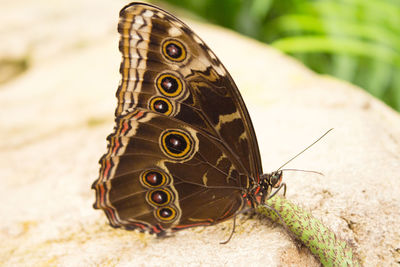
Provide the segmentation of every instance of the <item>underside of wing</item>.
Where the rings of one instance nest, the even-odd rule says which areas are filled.
[[[100,160],[101,167],[99,177],[93,184],[96,194],[95,208],[100,208],[104,210],[112,226],[147,231],[160,234],[168,230],[177,230],[193,226],[213,224],[234,216],[243,206],[245,201],[243,197],[250,184],[256,182],[262,170],[256,137],[248,112],[237,88],[228,72],[207,45],[181,21],[164,11],[148,4],[132,3],[121,10],[118,30],[121,35],[119,47],[123,58],[120,69],[122,77],[117,93],[118,102],[114,132],[108,138],[108,151]]]
[[[250,176],[256,176],[262,172],[262,168],[257,141],[250,117],[240,94],[233,80],[222,64],[215,55],[201,39],[184,23],[168,13],[150,5],[133,3],[127,6],[121,11],[118,29],[121,35],[120,50],[123,56],[121,67],[122,80],[117,93],[118,105],[116,112],[117,116],[129,112],[137,106],[144,107],[184,121],[222,140],[232,157],[236,158],[237,164],[241,165],[242,171]]]
[[[100,160],[101,165],[100,178],[92,185],[96,192],[96,202],[93,207],[103,209],[107,215],[112,226],[133,229],[137,228],[159,234],[168,229],[176,230],[196,225],[206,225],[213,224],[233,216],[244,204],[243,194],[247,186],[247,177],[239,174],[235,166],[224,152],[224,148],[221,143],[197,131],[185,123],[173,121],[169,117],[150,111],[138,108],[134,112],[121,116],[117,120],[116,132],[108,136],[109,146],[108,152]]]

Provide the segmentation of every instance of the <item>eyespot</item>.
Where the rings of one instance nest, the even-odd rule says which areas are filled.
[[[161,142],[161,147],[164,153],[168,156],[177,159],[181,159],[187,156],[191,151],[193,147],[193,142],[191,136],[186,133],[182,131],[178,130],[167,130],[161,134],[160,138]]]
[[[172,198],[171,192],[165,189],[158,189],[149,192],[146,197],[150,204],[157,206],[162,206],[166,205],[170,203]]]
[[[157,170],[147,170],[141,174],[140,179],[141,182],[145,187],[154,188],[160,187],[166,184],[169,180],[169,179],[166,175],[166,174]]]
[[[174,219],[175,219],[177,213],[175,209],[171,207],[163,207],[156,210],[156,217],[162,221],[170,221]]]
[[[173,109],[173,107],[171,103],[167,99],[160,97],[154,97],[154,98],[150,100],[149,107],[152,110],[156,112],[161,113],[168,116],[169,115],[172,113]]]
[[[173,39],[169,39],[169,40],[164,41],[162,45],[162,54],[169,60],[177,62],[182,62],[186,57],[186,49],[182,43],[178,41]]]
[[[169,74],[163,74],[158,77],[156,82],[157,88],[160,92],[162,94],[169,97],[175,97],[179,95],[182,91],[182,84],[181,80],[176,77],[175,75]]]

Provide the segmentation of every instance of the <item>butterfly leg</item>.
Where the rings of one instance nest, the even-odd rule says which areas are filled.
[[[220,242],[220,244],[227,244],[231,239],[235,231],[236,225],[236,218],[237,214],[235,214],[233,218],[233,225],[231,233],[229,237],[226,241]]]
[[[222,242],[219,243],[222,244],[227,244],[231,239],[235,230],[236,224],[236,217],[240,214],[246,213],[250,211],[252,212],[251,216],[253,216],[255,212],[255,207],[254,202],[250,202],[252,203],[252,207],[248,207],[239,211],[234,215],[233,220],[233,226],[232,231],[229,237],[226,241]]]
[[[283,188],[284,192],[283,190],[283,196],[286,196],[286,187],[287,189],[286,183],[281,183],[280,186],[267,198],[269,199],[273,197]]]

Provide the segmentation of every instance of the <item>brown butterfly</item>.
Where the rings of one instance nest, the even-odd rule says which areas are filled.
[[[101,167],[99,177],[91,187],[96,190],[95,209],[103,209],[112,227],[123,227],[127,229],[138,229],[160,235],[169,230],[173,231],[195,226],[215,224],[237,215],[248,205],[253,207],[271,196],[272,188],[281,188],[282,170],[263,175],[257,140],[251,120],[242,98],[233,80],[223,65],[203,41],[184,23],[172,15],[152,5],[141,3],[132,3],[121,9],[118,30],[121,35],[119,46],[123,58],[120,69],[122,77],[117,93],[118,102],[114,132],[108,136],[108,151],[100,160]]]

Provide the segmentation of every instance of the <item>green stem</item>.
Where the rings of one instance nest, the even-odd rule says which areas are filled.
[[[281,224],[285,224],[288,229],[306,246],[307,246],[314,255],[319,258],[320,262],[325,266],[360,266],[357,258],[353,255],[352,248],[346,242],[339,238],[327,227],[319,220],[312,216],[310,212],[306,211],[283,197],[279,196],[274,196],[274,197],[266,201],[266,205],[278,211],[282,219],[281,221],[279,217],[273,210],[260,205],[256,210],[272,220]]]

